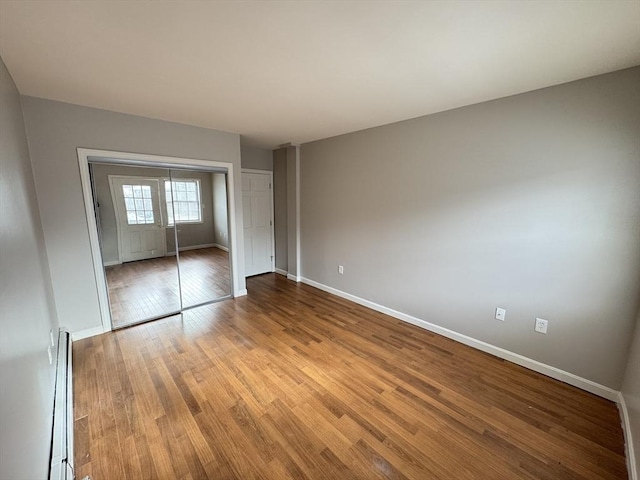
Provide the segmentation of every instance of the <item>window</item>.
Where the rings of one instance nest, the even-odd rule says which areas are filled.
[[[127,221],[129,225],[144,224],[154,224],[154,216],[151,195],[151,187],[147,185],[122,185],[123,193],[127,216]]]
[[[199,180],[181,180],[165,181],[165,187],[168,221],[168,225],[173,225],[176,223],[195,223],[202,222],[200,191],[200,184]]]

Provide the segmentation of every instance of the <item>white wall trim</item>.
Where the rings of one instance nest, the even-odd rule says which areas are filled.
[[[262,174],[266,174],[273,173],[272,170],[255,169],[247,168],[242,167],[241,170],[242,173],[249,173]]]
[[[104,267],[106,267],[118,265],[122,264],[122,262],[118,260],[113,260],[115,261],[108,261],[103,263]]]
[[[286,277],[288,276],[288,272],[282,269],[276,268],[275,267],[274,272],[278,274]]]
[[[300,282],[305,280],[302,277],[293,275],[294,274],[287,274],[287,279],[297,282]],[[321,287],[316,287],[319,288]],[[329,288],[331,287],[326,287]]]
[[[95,327],[75,332],[71,333],[71,338],[72,342],[80,340],[86,338],[98,335],[106,332],[102,325],[97,327]]]
[[[226,252],[230,251],[229,250],[228,248],[222,245],[215,243],[213,244],[211,244],[211,246],[222,250]]]
[[[423,320],[361,298],[306,278],[302,277],[300,281],[309,285],[385,314],[454,340],[524,367],[615,402],[619,402],[619,392],[610,388],[571,373],[487,343]]]
[[[234,173],[234,166],[232,162],[216,161],[123,152],[82,148],[77,148],[77,152],[89,239],[91,249],[97,293],[102,324],[102,332],[112,330],[112,324],[102,257],[99,245],[98,235],[89,169],[89,161],[100,161],[104,163],[119,164],[128,164],[169,168],[187,168],[202,171],[214,171],[227,174],[227,190],[231,276],[233,296],[241,296],[246,289],[240,290],[240,279],[244,277],[244,272],[239,271],[238,252],[238,245],[236,231],[236,215]]]
[[[213,248],[215,247],[219,248],[218,244],[212,243],[208,243],[206,244],[201,244],[181,247],[180,246],[178,250],[181,252],[184,251],[195,250],[205,248]],[[172,251],[168,251],[166,252],[166,256],[170,256],[175,255],[176,252],[174,250]]]
[[[630,480],[639,480],[636,460],[635,456],[634,443],[629,415],[626,403],[622,392],[619,392],[618,405],[620,412],[624,436],[625,444],[627,469],[628,469]],[[639,441],[640,439],[635,439]]]
[[[234,294],[234,298],[244,296],[246,296],[248,293],[247,289],[244,289]]]

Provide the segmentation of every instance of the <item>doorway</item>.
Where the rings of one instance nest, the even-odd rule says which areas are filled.
[[[104,331],[115,329],[179,313],[183,310],[237,296],[234,280],[235,251],[232,244],[234,239],[232,165],[220,162],[204,162],[195,160],[189,165],[188,160],[117,153],[90,151],[78,149],[85,200],[89,225]],[[178,164],[174,160],[186,160]]]

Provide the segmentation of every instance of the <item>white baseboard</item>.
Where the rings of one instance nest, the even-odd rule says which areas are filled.
[[[304,281],[302,277],[296,276],[291,274],[287,274],[287,279],[297,282],[299,282]]]
[[[226,252],[230,251],[229,250],[228,247],[222,246],[224,245],[216,244],[214,242],[213,247],[218,248]]]
[[[619,402],[619,392],[610,388],[571,373],[490,344],[459,333],[426,321],[375,303],[306,278],[302,277],[300,281],[309,285],[385,314],[454,340],[545,375],[615,402]]]
[[[118,260],[114,260],[116,261],[108,261],[103,263],[104,267],[114,266],[117,265],[121,265],[119,264],[123,263]]]
[[[234,294],[234,298],[240,297],[242,296],[246,296],[248,293],[247,288],[240,290]]]
[[[212,243],[209,243],[205,244],[201,244],[188,246],[178,247],[180,252],[184,251],[195,250],[205,248],[214,248],[212,247],[223,248],[218,245],[219,244]],[[165,256],[175,255],[175,251],[167,251]]]
[[[101,334],[105,332],[102,326],[97,326],[99,327],[95,327],[71,333],[71,337],[72,341],[76,341]]]
[[[288,272],[284,270],[277,268],[274,269],[275,273],[276,273],[283,276],[288,276]]]
[[[622,392],[619,392],[618,405],[622,421],[625,443],[627,466],[630,480],[639,480],[636,460],[635,456],[634,443],[629,415],[626,403]],[[635,441],[640,441],[640,438],[636,438]]]

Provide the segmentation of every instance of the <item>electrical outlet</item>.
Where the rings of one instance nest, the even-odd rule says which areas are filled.
[[[535,325],[534,330],[539,333],[546,334],[547,332],[548,325],[548,321],[544,319],[536,318],[536,322]]]
[[[345,274],[344,273],[344,267],[341,265],[339,265],[338,268],[338,273],[341,275]]]
[[[495,313],[495,319],[502,321],[505,321],[506,311],[505,309],[498,307],[497,306]]]

